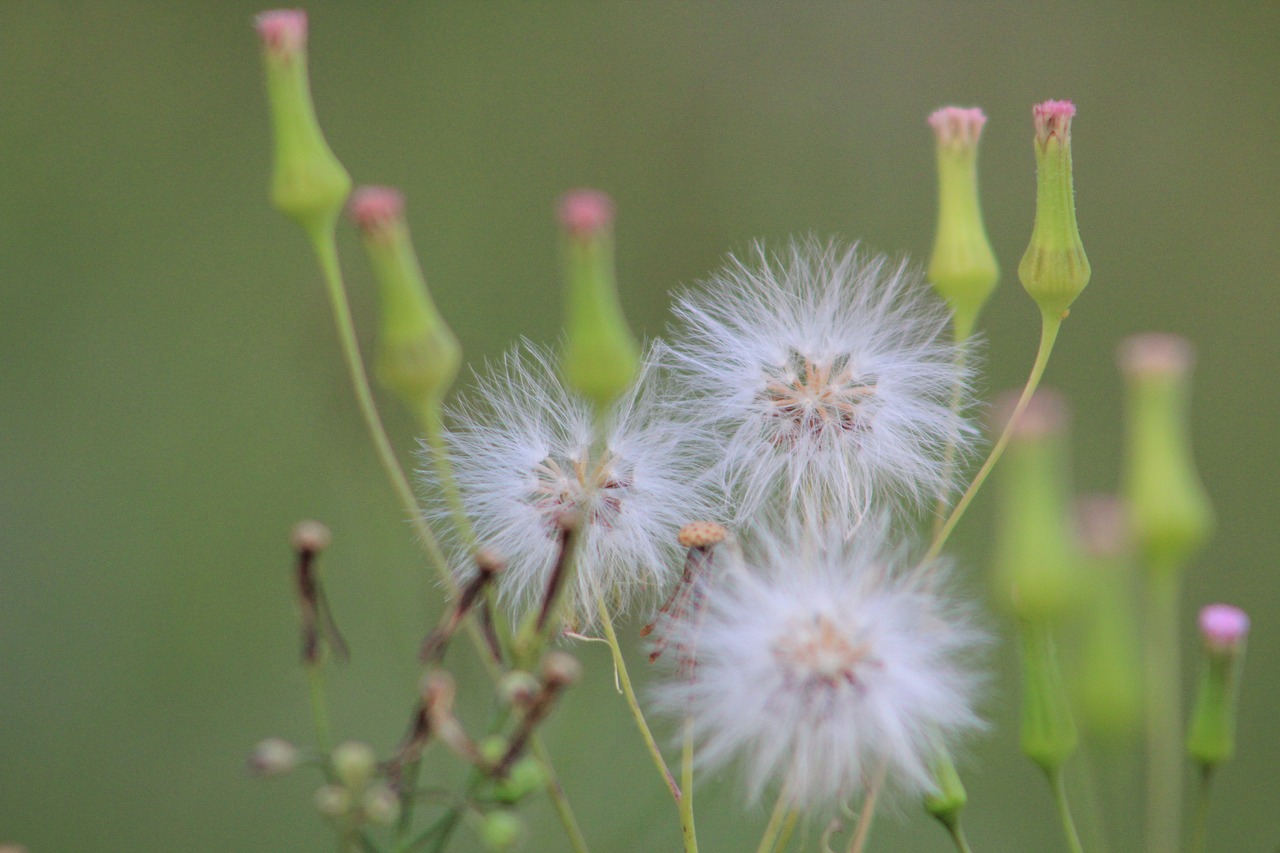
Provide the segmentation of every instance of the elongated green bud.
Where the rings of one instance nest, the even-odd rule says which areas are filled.
[[[986,233],[979,202],[977,175],[977,152],[980,133],[987,119],[980,108],[945,107],[932,113],[928,120],[936,135],[939,186],[937,231],[928,270],[929,281],[952,309],[955,338],[960,341],[969,337],[981,309],[990,296],[999,279],[998,265]]]
[[[1052,777],[1077,748],[1078,736],[1056,651],[1051,625],[1043,622],[1037,623],[1021,620],[1019,633],[1023,676],[1021,738],[1023,753]]]
[[[1213,512],[1194,465],[1189,434],[1189,375],[1195,357],[1189,343],[1181,337],[1162,334],[1144,334],[1128,338],[1120,348],[1119,363],[1126,380],[1126,412],[1127,416],[1125,490],[1129,513],[1137,545],[1146,562],[1158,571],[1177,571],[1210,536],[1214,525]]]
[[[1203,639],[1204,664],[1188,734],[1187,749],[1191,758],[1199,763],[1207,774],[1234,755],[1236,710],[1240,672],[1242,667],[1250,618],[1241,609],[1225,604],[1214,604],[1201,609],[1198,625]]]
[[[961,811],[967,803],[967,794],[950,754],[941,744],[936,746],[930,769],[935,789],[932,793],[927,794],[924,800],[925,810],[939,821],[949,830],[954,830],[959,823]]]
[[[445,322],[431,298],[405,221],[403,197],[397,190],[384,187],[362,187],[353,195],[349,213],[359,229],[380,290],[380,321],[376,364],[379,380],[416,412],[438,403],[452,386],[460,367],[462,355],[458,340]]]
[[[1079,236],[1074,203],[1071,146],[1071,122],[1076,107],[1069,101],[1047,101],[1034,106],[1035,141],[1034,145],[1037,162],[1037,194],[1035,220],[1032,237],[1018,268],[1020,281],[1047,317],[1064,318],[1070,306],[1088,284],[1092,271]]]
[[[996,597],[1018,616],[1035,623],[1055,619],[1074,607],[1080,591],[1078,558],[1069,529],[1069,478],[1067,456],[1067,411],[1064,399],[1049,390],[1037,391],[1015,425],[1002,465],[1002,492],[995,563]]]
[[[261,38],[274,140],[274,168],[272,182],[272,201],[278,209],[310,231],[333,227],[351,188],[351,179],[326,142],[316,120],[307,71],[307,18],[303,10],[275,10],[262,13],[256,19],[256,28]]]
[[[1123,501],[1113,496],[1095,495],[1076,502],[1076,527],[1083,557],[1083,574],[1088,592],[1079,620],[1080,642],[1071,685],[1082,725],[1108,745],[1120,745],[1137,733],[1142,721],[1142,671],[1131,543]]]
[[[605,194],[591,190],[575,190],[564,196],[560,205],[560,219],[564,234],[563,252],[566,281],[566,344],[562,367],[567,384],[601,409],[607,406],[630,386],[639,369],[639,348],[628,327],[617,296],[614,266],[612,229],[613,203]]]

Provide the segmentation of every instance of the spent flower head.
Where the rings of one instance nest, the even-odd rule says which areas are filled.
[[[707,591],[707,609],[701,621],[683,626],[697,637],[675,639],[698,650],[692,677],[676,678],[659,689],[658,703],[674,716],[692,715],[704,765],[719,766],[741,755],[751,796],[758,797],[771,782],[784,784],[794,804],[810,809],[855,797],[883,767],[893,788],[914,794],[933,792],[930,762],[939,746],[980,725],[972,704],[980,680],[969,660],[982,638],[963,606],[939,591],[936,569],[930,575],[908,562],[903,552],[886,547],[887,523],[881,518],[865,521],[852,536],[831,525],[814,535],[794,524],[784,533],[757,532],[748,566],[724,573]]]
[[[669,417],[670,407],[662,405],[654,369],[646,368],[629,390],[606,411],[602,423],[593,404],[565,387],[550,354],[527,344],[512,351],[478,377],[475,393],[454,408],[447,440],[465,506],[474,523],[479,542],[504,556],[507,566],[497,582],[502,600],[519,611],[540,600],[546,589],[560,548],[560,524],[570,514],[581,524],[574,553],[576,566],[574,587],[563,591],[568,612],[589,625],[599,597],[624,604],[630,594],[660,590],[672,572],[675,534],[688,521],[708,514],[696,467],[701,439],[697,428]]]
[[[867,257],[856,249],[809,241],[793,243],[775,255],[758,245],[748,261],[733,259],[700,290],[682,295],[674,308],[682,326],[668,353],[689,398],[688,415],[720,431],[714,468],[746,516],[779,500],[822,508],[816,514],[864,516],[872,507],[904,499],[917,505],[945,495],[952,485],[955,466],[945,462],[949,447],[963,457],[976,435],[963,413],[969,400],[968,371],[963,365],[963,349],[945,339],[946,311],[915,273],[882,257]]]

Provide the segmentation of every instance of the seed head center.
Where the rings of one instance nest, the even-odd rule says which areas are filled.
[[[870,654],[869,643],[855,642],[842,631],[831,618],[822,613],[794,625],[792,631],[775,642],[773,650],[776,659],[785,666],[793,680],[808,686],[836,687],[843,683],[858,686],[857,672],[860,666],[867,662]]]
[[[554,528],[559,517],[564,511],[575,511],[584,515],[588,523],[598,523],[610,527],[621,511],[624,499],[632,486],[631,478],[621,473],[622,461],[606,451],[600,459],[593,462],[585,453],[571,458],[559,459],[549,456],[532,468],[533,482],[530,495],[531,502],[540,512],[550,527]]]
[[[822,360],[812,359],[793,350],[783,366],[766,366],[764,387],[760,397],[768,416],[775,421],[780,433],[777,438],[795,440],[806,434],[820,435],[833,431],[854,431],[867,428],[864,403],[876,393],[875,377],[867,375],[858,375],[848,354]]]

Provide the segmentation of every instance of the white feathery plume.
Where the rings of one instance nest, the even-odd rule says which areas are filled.
[[[938,566],[926,570],[905,562],[905,554],[885,547],[888,526],[882,516],[864,521],[852,537],[833,525],[814,535],[793,524],[786,534],[758,532],[750,564],[724,574],[706,590],[707,609],[700,619],[672,626],[665,640],[697,649],[692,676],[674,677],[657,690],[660,709],[677,717],[692,716],[703,766],[719,767],[740,756],[752,800],[773,783],[784,785],[793,804],[808,809],[843,802],[860,794],[882,771],[890,788],[916,795],[933,789],[929,763],[937,747],[981,726],[972,704],[981,681],[972,661],[985,636],[972,623],[966,607],[938,591]]]
[[[498,580],[501,601],[518,613],[543,597],[559,548],[557,523],[566,510],[577,514],[582,525],[575,552],[576,586],[565,590],[565,602],[580,629],[592,623],[598,597],[604,596],[615,609],[624,610],[632,594],[657,591],[667,582],[679,558],[674,555],[676,533],[685,522],[705,516],[704,490],[697,487],[698,430],[670,417],[671,407],[661,404],[654,368],[647,364],[631,390],[610,407],[598,436],[592,406],[564,386],[550,354],[525,342],[478,375],[474,394],[453,408],[445,438],[464,504],[480,544],[500,554],[506,565]],[[433,473],[424,471],[430,485]]]
[[[749,261],[733,259],[698,291],[682,294],[673,309],[680,321],[677,337],[663,357],[673,362],[686,395],[697,401],[688,409],[722,433],[715,471],[739,504],[740,518],[750,518],[764,506],[803,501],[812,517],[864,516],[872,509],[903,501],[917,505],[945,496],[952,486],[957,465],[947,463],[948,447],[962,460],[977,434],[963,414],[969,402],[969,374],[959,348],[949,340],[946,307],[906,265],[811,241],[794,242],[776,255],[757,244]]]

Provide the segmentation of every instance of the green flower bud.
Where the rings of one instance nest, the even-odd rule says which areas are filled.
[[[1189,376],[1194,357],[1190,344],[1178,336],[1159,334],[1146,334],[1131,337],[1122,344],[1118,361],[1126,380],[1126,453],[1125,492],[1137,548],[1148,564],[1160,571],[1177,571],[1209,537],[1214,525],[1213,512],[1194,465],[1189,434]]]
[[[1187,752],[1207,774],[1234,755],[1237,696],[1250,618],[1241,610],[1225,603],[1206,606],[1200,613],[1199,624],[1204,644],[1204,664],[1187,738]]]
[[[307,19],[303,10],[276,10],[263,13],[256,18],[256,28],[261,37],[274,140],[274,167],[272,183],[272,201],[278,209],[310,231],[332,227],[351,189],[350,177],[327,144],[317,123],[309,86],[306,49]]]
[[[500,780],[494,784],[494,795],[500,802],[513,804],[546,785],[546,776],[539,763],[534,758],[525,758],[515,763],[505,779]]]
[[[479,835],[486,849],[495,853],[504,853],[513,849],[520,839],[523,829],[522,824],[518,816],[508,811],[496,811],[485,815],[480,824]]]
[[[950,830],[954,830],[958,825],[961,811],[967,803],[967,794],[950,754],[943,746],[937,745],[931,765],[931,771],[935,790],[924,798],[924,809]]]
[[[362,187],[353,195],[349,213],[359,229],[380,290],[380,322],[377,357],[377,374],[381,382],[416,412],[437,404],[453,384],[461,364],[462,355],[459,343],[432,301],[405,222],[403,197],[397,190],[384,187]]]
[[[933,113],[928,120],[936,134],[939,186],[937,231],[928,270],[929,281],[951,307],[956,340],[963,340],[969,337],[981,309],[990,296],[999,279],[999,268],[985,230],[979,200],[977,177],[977,149],[980,134],[986,118],[981,110],[946,107]]]
[[[377,768],[376,754],[370,746],[362,742],[350,741],[337,745],[331,754],[330,759],[336,778],[350,790],[363,790],[372,780]]]
[[[1032,237],[1018,269],[1023,286],[1047,317],[1061,318],[1088,283],[1092,271],[1079,236],[1073,194],[1070,125],[1076,109],[1070,101],[1047,101],[1034,107],[1035,149],[1037,164],[1037,194],[1035,219]]]
[[[1019,628],[1023,678],[1021,736],[1022,749],[1026,755],[1052,777],[1077,747],[1078,737],[1057,657],[1051,626],[1047,623],[1021,620]]]
[[[504,757],[509,747],[509,741],[501,735],[488,735],[478,742],[477,749],[479,756],[486,765],[493,766],[498,764]]]
[[[1032,398],[1014,428],[1003,461],[1001,502],[995,560],[996,597],[1021,618],[1038,622],[1056,618],[1075,607],[1080,595],[1079,566],[1068,525],[1069,477],[1067,458],[1067,404],[1052,391],[1040,390]]]
[[[604,193],[590,190],[575,190],[561,200],[560,219],[564,234],[564,263],[566,278],[566,344],[562,367],[567,384],[602,410],[629,387],[637,374],[640,362],[639,348],[628,327],[617,296],[614,267],[612,229],[613,203]]]

